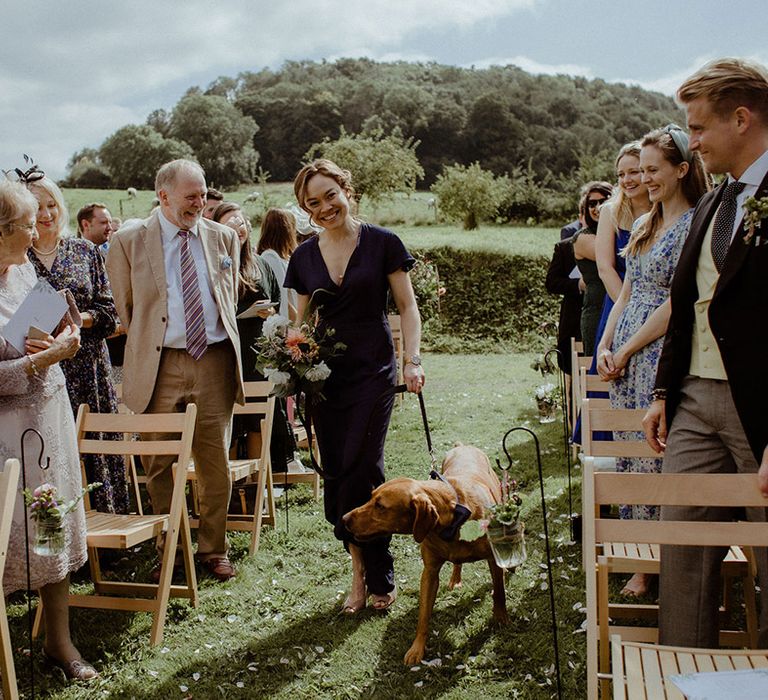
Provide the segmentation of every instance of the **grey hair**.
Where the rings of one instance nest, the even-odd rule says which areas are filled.
[[[161,190],[165,190],[174,185],[178,177],[182,173],[189,173],[200,174],[205,180],[205,172],[201,166],[196,162],[188,159],[176,159],[161,166],[157,173],[155,181],[155,192],[158,197]]]
[[[5,179],[7,180],[0,181],[0,227],[4,228],[18,221],[26,215],[34,217],[38,208],[38,204],[37,200],[34,196],[25,186],[20,183]]]

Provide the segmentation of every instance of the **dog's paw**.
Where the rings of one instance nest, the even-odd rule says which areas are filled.
[[[422,661],[424,654],[424,646],[414,643],[405,655],[404,660],[404,664],[408,666],[417,665]]]
[[[462,580],[460,578],[455,581],[452,577],[448,584],[448,589],[451,590],[457,589],[461,589],[463,586]]]

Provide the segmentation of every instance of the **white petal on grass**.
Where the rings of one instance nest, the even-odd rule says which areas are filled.
[[[227,622],[232,623],[236,622],[239,619],[237,615],[233,614],[231,614],[226,617]]]
[[[152,670],[148,670],[147,673],[151,676],[156,678],[159,674],[159,672]]]
[[[188,686],[184,685],[179,685],[179,688],[182,693],[186,693],[188,690]]]
[[[194,681],[198,681],[200,679],[201,675],[199,672],[194,672],[192,675],[192,677]]]

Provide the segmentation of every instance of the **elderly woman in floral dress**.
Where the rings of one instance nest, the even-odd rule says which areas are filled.
[[[35,217],[38,206],[36,198],[20,184],[7,181],[0,183],[0,460],[20,456],[20,437],[27,428],[36,428],[43,436],[50,467],[43,472],[35,463],[25,465],[25,478],[28,488],[33,489],[47,482],[55,486],[60,498],[73,498],[80,493],[81,482],[73,418],[59,361],[73,357],[80,346],[79,329],[73,325],[66,326],[53,337],[37,340],[27,339],[24,347],[16,348],[2,336],[4,327],[37,282],[35,271],[26,254],[35,236]],[[24,549],[29,545],[29,571],[32,588],[38,589],[44,605],[45,654],[72,679],[89,680],[99,675],[91,665],[83,661],[70,636],[68,609],[69,574],[82,566],[87,558],[84,511],[81,504],[64,519],[64,551],[56,556],[38,556],[32,549],[32,541],[25,542],[25,509],[20,492],[14,506],[13,523],[3,581],[4,594],[27,587],[27,568]]]

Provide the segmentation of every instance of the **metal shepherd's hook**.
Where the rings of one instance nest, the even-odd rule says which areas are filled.
[[[551,623],[554,653],[554,661],[557,684],[557,698],[562,700],[561,673],[560,668],[554,587],[550,546],[547,512],[544,489],[544,481],[540,445],[537,435],[529,428],[518,426],[507,431],[502,440],[502,447],[508,461],[507,467],[502,467],[497,458],[497,464],[501,470],[506,472],[512,465],[513,461],[506,444],[507,437],[515,431],[524,431],[533,437],[535,443],[539,480],[546,555],[546,565],[548,574],[549,592],[551,615]]]
[[[25,499],[24,508],[25,512],[24,523],[27,588],[27,602],[28,614],[27,619],[28,627],[31,698],[35,699],[35,687],[33,641],[32,593],[31,588],[28,516]],[[29,433],[36,435],[40,442],[40,450],[37,460],[37,466],[44,471],[50,467],[50,457],[46,457],[43,463],[43,458],[45,451],[45,442],[40,432],[33,428],[28,428],[22,433],[20,441],[20,448],[22,467],[21,471],[23,491],[27,491],[26,470],[26,462],[25,439]]]
[[[572,463],[570,434],[568,416],[568,397],[566,393],[566,385],[565,372],[561,368],[563,364],[563,354],[558,348],[553,348],[544,355],[544,362],[547,370],[554,369],[551,364],[549,358],[552,353],[556,354],[559,361],[558,366],[558,372],[561,402],[561,410],[563,425],[562,435],[564,455],[567,468],[568,488],[568,505],[569,509],[568,514],[570,529],[570,538],[572,542],[576,542],[576,537],[574,521],[574,513],[572,499]]]

